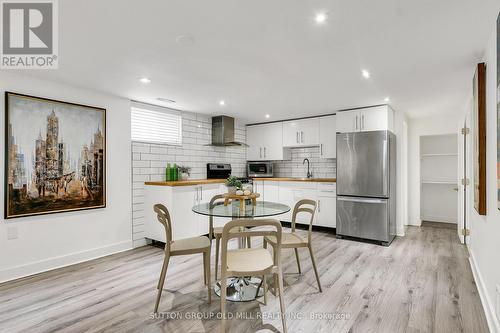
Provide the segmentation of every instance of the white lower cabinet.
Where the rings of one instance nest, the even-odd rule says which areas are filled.
[[[336,199],[336,187],[334,183],[296,182],[279,182],[279,202],[287,205],[291,207],[291,211],[278,217],[280,220],[290,222],[292,221],[293,208],[297,202],[303,199],[310,199],[316,201],[318,205],[315,220],[312,225],[318,225],[328,227],[335,228],[336,214],[335,215]],[[296,222],[300,224],[309,224],[310,218],[309,214],[299,213],[297,216]],[[264,192],[266,188],[264,185]]]
[[[145,237],[154,240],[165,242],[166,238],[164,227],[159,222],[153,210],[153,206],[158,203],[165,205],[169,211],[171,218],[173,239],[179,239],[199,236],[208,233],[209,223],[209,217],[192,212],[192,207],[197,204],[204,202],[209,202],[214,195],[224,193],[226,190],[223,184],[206,184],[208,185],[184,186],[162,186],[146,185],[145,192]]]

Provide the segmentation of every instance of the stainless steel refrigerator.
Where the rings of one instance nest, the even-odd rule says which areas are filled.
[[[346,236],[379,241],[384,245],[389,245],[395,237],[396,230],[396,137],[391,131],[371,131],[369,132],[337,133],[337,142],[337,234],[340,238]]]

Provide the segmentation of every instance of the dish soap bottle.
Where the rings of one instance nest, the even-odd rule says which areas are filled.
[[[171,178],[172,173],[171,170],[170,163],[167,163],[166,172],[166,181],[171,181],[172,179],[171,180],[172,176]]]
[[[177,181],[178,179],[178,168],[176,164],[174,164],[172,172],[173,174],[172,180]]]

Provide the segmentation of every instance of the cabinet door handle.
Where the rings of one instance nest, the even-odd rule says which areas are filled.
[[[260,158],[262,158],[262,147],[260,147]]]
[[[301,134],[301,143],[304,143],[304,135],[302,131],[300,132]]]
[[[358,116],[356,116],[355,125],[355,129],[358,130]]]
[[[297,130],[296,135],[296,143],[299,143],[299,133]]]
[[[320,155],[323,156],[323,144],[320,144]]]
[[[264,158],[266,158],[266,147],[264,147]]]
[[[322,201],[318,200],[318,212],[321,212],[321,202]]]
[[[364,119],[364,115],[362,115],[361,118],[361,129],[364,130],[364,123],[365,125]]]
[[[201,199],[199,200],[202,201],[203,199],[203,192],[202,187],[199,187]]]

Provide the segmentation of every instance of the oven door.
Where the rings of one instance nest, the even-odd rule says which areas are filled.
[[[251,162],[247,163],[247,171],[248,177],[271,177],[273,176],[272,163],[266,162]]]

